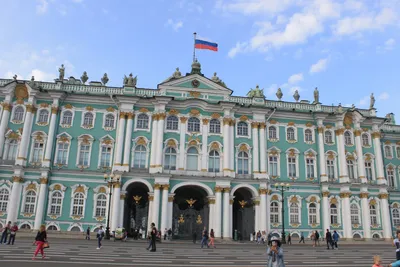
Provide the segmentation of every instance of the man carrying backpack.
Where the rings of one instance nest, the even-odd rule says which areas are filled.
[[[206,247],[209,248],[208,241],[207,243],[208,237],[208,233],[206,229],[206,227],[204,227],[204,229],[202,233],[202,237],[201,246],[202,249],[204,245],[208,246]]]
[[[327,244],[327,249],[329,250],[331,245],[332,249],[334,249],[333,244],[332,235],[330,231],[329,230],[328,228],[326,231],[325,239]]]

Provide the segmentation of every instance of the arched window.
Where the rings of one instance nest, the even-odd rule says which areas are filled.
[[[175,116],[168,116],[166,122],[166,129],[169,130],[178,130],[179,121],[177,117]]]
[[[292,127],[288,127],[287,130],[287,140],[294,141],[292,140],[296,140],[295,135],[295,129]]]
[[[97,217],[103,217],[103,219],[106,215],[107,198],[105,194],[101,194],[97,196],[96,206],[96,210],[95,215]]]
[[[386,171],[387,175],[388,186],[391,187],[395,187],[395,175],[394,168],[391,166],[389,166]]]
[[[317,224],[317,208],[315,203],[310,203],[309,206],[309,224]]]
[[[198,150],[194,147],[190,147],[187,151],[187,170],[196,171],[198,170]]]
[[[54,225],[50,225],[47,229],[47,231],[58,231],[58,228]]]
[[[209,172],[213,172],[215,173],[220,171],[220,156],[218,151],[214,150],[211,150],[209,154],[209,166],[208,170]]]
[[[377,211],[375,205],[370,205],[369,209],[370,211],[370,221],[371,225],[377,225],[378,223],[377,215]]]
[[[278,156],[274,155],[270,155],[269,158],[269,174],[272,176],[277,177],[278,175]]]
[[[399,209],[395,208],[396,209],[392,209],[392,215],[393,223],[395,226],[399,226],[400,224],[400,213]]]
[[[268,131],[269,139],[277,139],[277,130],[275,126],[269,126]]]
[[[368,134],[364,133],[362,135],[362,142],[363,146],[370,146],[369,138]]]
[[[305,132],[305,141],[308,142],[313,142],[313,138],[312,131],[310,129],[306,129]]]
[[[72,123],[73,113],[70,111],[65,111],[64,113],[63,111],[62,124],[65,125],[71,125]]]
[[[116,117],[112,114],[107,114],[105,117],[104,123],[104,127],[107,128],[114,128],[115,118]]]
[[[7,210],[9,198],[9,190],[5,188],[2,188],[0,191],[0,211],[2,212],[6,212]]]
[[[169,147],[168,147],[165,152],[164,165],[164,169],[167,170],[176,170],[176,162],[177,156],[175,148]]]
[[[47,123],[49,115],[49,111],[45,109],[41,109],[39,113],[38,119],[38,123]]]
[[[32,214],[35,212],[36,196],[36,192],[32,190],[29,190],[26,194],[25,198],[24,213]]]
[[[353,205],[352,203],[350,207],[351,215],[351,224],[360,224],[359,213],[359,209],[357,205],[353,203]]]
[[[112,146],[104,144],[101,147],[101,151],[100,166],[103,167],[109,167],[111,166],[111,162]]]
[[[89,156],[90,152],[90,144],[84,143],[83,142],[80,146],[79,157],[79,165],[84,166],[89,166],[89,162],[90,160]]]
[[[50,215],[61,215],[62,199],[63,201],[62,194],[59,192],[57,191],[52,194],[50,206]]]
[[[93,122],[94,116],[91,112],[88,112],[84,114],[83,125],[84,126],[93,126]]]
[[[15,160],[17,155],[18,147],[18,141],[15,139],[11,139],[8,144],[8,149],[6,154],[5,157],[6,160]]]
[[[237,135],[240,136],[248,136],[248,124],[245,122],[242,121],[237,124]]]
[[[43,156],[44,142],[41,140],[35,140],[34,145],[33,143],[32,158],[32,162],[37,163],[43,162],[42,161]]]
[[[390,146],[385,146],[384,149],[385,153],[385,157],[390,158],[392,158],[392,147]]]
[[[17,106],[14,111],[14,113],[13,120],[16,121],[22,121],[24,117],[24,108],[20,106]]]
[[[69,143],[67,142],[59,142],[57,145],[57,159],[56,163],[65,165],[67,163],[68,155]]]
[[[299,222],[299,207],[297,203],[291,203],[290,206],[290,224],[298,224]]]
[[[347,166],[349,179],[355,179],[354,163],[353,160],[347,160]]]
[[[75,226],[71,228],[70,231],[73,232],[81,232],[81,229],[77,226]]]
[[[270,221],[272,224],[276,224],[279,223],[279,206],[277,202],[272,202],[270,205]]]
[[[331,224],[338,224],[338,212],[336,204],[331,204],[330,207],[330,220]]]
[[[134,156],[134,168],[146,168],[146,158],[147,150],[145,146],[143,145],[139,145],[135,147]]]
[[[200,132],[200,120],[198,118],[192,117],[190,119],[189,117],[188,124],[188,132]]]
[[[149,118],[147,114],[142,113],[138,115],[137,119],[137,123],[136,128],[139,129],[149,129]]]
[[[306,177],[309,178],[314,178],[315,176],[314,170],[315,164],[314,158],[306,158]]]
[[[249,174],[249,160],[248,153],[244,151],[240,151],[238,155],[238,174],[240,174],[244,175]]]
[[[325,143],[327,144],[331,144],[333,143],[333,139],[332,132],[328,130],[326,131],[325,132]]]
[[[24,224],[22,225],[21,225],[20,229],[27,230],[31,230],[31,226],[28,224]]]
[[[352,145],[352,137],[350,132],[349,131],[345,131],[344,135],[345,145]]]
[[[83,216],[85,202],[85,198],[83,193],[77,193],[74,195],[73,202],[72,215],[81,216]]]
[[[220,121],[216,119],[212,119],[210,122],[210,133],[220,133],[221,131],[221,126]]]

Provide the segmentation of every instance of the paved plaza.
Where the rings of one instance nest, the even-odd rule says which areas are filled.
[[[62,267],[71,266],[71,262],[76,266],[142,266],[153,267],[172,266],[243,266],[266,267],[266,246],[245,243],[241,244],[221,244],[215,249],[200,249],[200,244],[170,242],[158,244],[157,252],[153,253],[146,250],[146,243],[142,241],[133,241],[125,243],[120,242],[104,241],[102,250],[96,250],[96,241],[74,240],[51,240],[51,248],[46,250],[47,260],[31,260],[34,248],[30,239],[18,240],[16,245],[12,246],[0,245],[0,266],[19,266],[24,267],[53,266]],[[359,267],[372,266],[372,256],[379,253],[382,257],[386,266],[394,257],[394,249],[387,243],[367,244],[363,243],[351,245],[350,244],[342,245],[339,250],[328,250],[324,247],[313,248],[310,244],[286,246],[284,248],[286,266],[291,267],[318,266],[324,267],[335,266],[347,267],[345,266]]]

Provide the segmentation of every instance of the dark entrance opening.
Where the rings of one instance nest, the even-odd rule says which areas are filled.
[[[143,232],[147,231],[148,213],[148,208],[149,203],[148,198],[148,187],[141,182],[131,184],[127,189],[127,192],[124,210],[123,225],[126,230],[131,237],[136,229],[138,232],[141,228]]]
[[[207,192],[202,189],[202,188],[194,186],[187,186],[176,189],[175,193],[173,209],[173,221],[172,223],[173,237],[177,239],[192,239],[194,233],[196,233],[198,239],[200,239],[203,228],[206,227],[208,231],[209,215],[209,208],[207,196]]]
[[[249,240],[250,236],[256,229],[254,229],[255,225],[255,210],[251,192],[245,188],[239,188],[234,192],[233,215],[233,231],[237,230],[238,240]],[[234,237],[234,231],[233,234]]]

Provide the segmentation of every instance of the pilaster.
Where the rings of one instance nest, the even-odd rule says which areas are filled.
[[[130,160],[132,139],[133,121],[135,114],[132,112],[127,112],[127,124],[125,137],[124,148],[124,152],[122,168],[123,170],[128,172],[130,168]]]
[[[158,134],[157,135],[158,127],[158,116],[157,114],[153,114],[152,117],[152,130],[151,134],[152,134],[150,157],[150,161],[149,172],[152,173],[156,173],[157,171],[156,167],[157,163],[157,144],[158,144],[157,140]]]
[[[116,145],[115,153],[114,170],[118,171],[122,171],[122,162],[124,141],[124,137],[126,120],[126,115],[127,113],[123,111],[120,111],[119,116],[119,122],[117,128],[117,137],[115,147]]]
[[[185,156],[186,145],[186,141],[185,137],[186,133],[186,123],[188,119],[187,117],[181,117],[180,120],[181,125],[180,126],[180,132],[179,157],[179,169],[177,170],[185,170],[184,160]]]
[[[368,199],[369,194],[368,192],[368,188],[366,187],[362,187],[360,191],[360,195],[359,196],[361,200],[362,219],[362,223],[364,231],[364,238],[369,239],[371,238],[371,231],[370,224],[371,226],[370,219],[370,215]]]
[[[258,178],[259,176],[260,171],[259,168],[259,136],[258,132],[259,124],[258,122],[252,122],[251,125],[252,130],[253,150],[253,160],[252,158],[253,166],[253,173],[255,178]]]
[[[202,147],[201,170],[202,172],[206,172],[208,171],[207,167],[208,157],[208,126],[209,120],[207,119],[203,119],[202,122],[203,123],[202,128]]]
[[[341,204],[341,210],[342,214],[341,215],[343,224],[344,238],[348,238],[351,239],[352,237],[352,227],[350,218],[349,213],[350,215],[350,199],[349,199],[351,195],[350,188],[348,187],[343,187],[340,192]]]
[[[3,158],[3,150],[4,146],[5,138],[6,131],[10,117],[11,105],[9,102],[4,101],[1,104],[3,108],[3,111],[1,119],[0,128],[0,158]]]
[[[267,155],[266,134],[266,124],[265,122],[261,122],[259,125],[260,145],[260,178],[267,178],[267,171],[266,164],[267,160],[266,159]]]
[[[44,219],[45,202],[46,200],[48,185],[48,172],[44,171],[46,172],[42,172],[42,176],[39,180],[40,185],[39,190],[39,196],[37,201],[37,205],[35,217],[34,230],[38,230],[42,224]]]
[[[11,193],[9,201],[8,213],[7,214],[7,219],[6,221],[16,222],[17,220],[18,213],[20,204],[20,199],[22,191],[22,184],[24,180],[22,177],[23,173],[19,170],[15,170],[14,172],[14,176],[12,178],[13,185],[12,186]]]
[[[18,156],[16,161],[16,165],[25,166],[27,162],[27,156],[32,127],[33,115],[34,110],[35,108],[33,102],[26,105],[26,113],[23,127],[23,131],[22,138],[19,148]]]
[[[377,183],[382,185],[387,184],[387,182],[385,178],[383,160],[381,142],[380,140],[381,136],[380,131],[379,133],[378,128],[375,124],[373,127],[374,133],[373,131],[372,135],[374,146],[375,161],[377,176]]]

